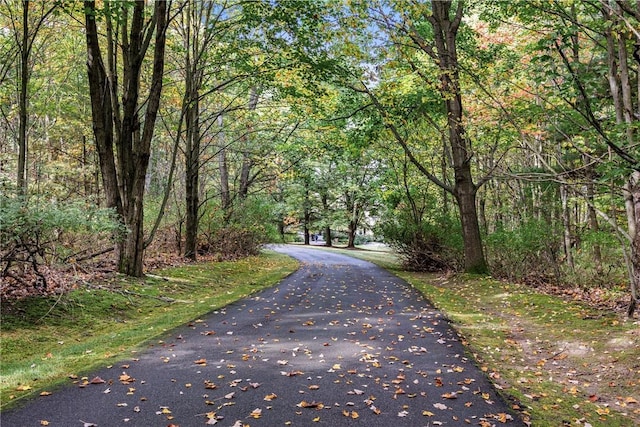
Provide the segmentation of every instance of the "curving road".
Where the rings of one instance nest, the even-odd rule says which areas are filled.
[[[57,390],[50,396],[39,397],[19,408],[0,414],[2,427],[23,427],[44,425],[69,427],[112,426],[267,426],[408,426],[523,425],[507,408],[485,377],[465,354],[459,338],[439,312],[400,279],[370,263],[342,255],[306,247],[281,245],[272,248],[302,261],[300,269],[275,287],[233,304],[174,331],[162,342],[131,359],[89,375],[94,382],[82,387],[74,385]]]

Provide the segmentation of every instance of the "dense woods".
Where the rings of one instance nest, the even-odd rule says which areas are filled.
[[[295,240],[309,244],[320,234],[327,246],[339,241],[350,247],[369,240],[385,241],[402,256],[408,269],[486,273],[508,280],[580,290],[624,290],[630,316],[640,297],[640,156],[640,6],[633,0],[571,1],[301,1],[75,1],[41,2],[0,0],[0,219],[2,295],[15,297],[63,290],[90,273],[113,270],[139,277],[153,264],[213,255],[221,260],[255,253],[262,243]]]

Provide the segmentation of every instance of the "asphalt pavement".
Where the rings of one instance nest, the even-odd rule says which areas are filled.
[[[459,337],[440,312],[402,280],[370,263],[339,254],[301,246],[282,245],[272,247],[301,261],[301,268],[278,285],[195,320],[173,331],[161,340],[153,340],[148,349],[114,365],[88,375],[85,381],[76,380],[46,396],[40,396],[0,415],[1,427],[58,426],[70,427],[153,426],[327,426],[520,426],[524,425],[500,398],[487,378],[466,354]]]

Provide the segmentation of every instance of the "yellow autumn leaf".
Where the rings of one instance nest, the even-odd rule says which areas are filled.
[[[424,410],[422,413],[423,416],[427,416],[430,417],[435,415],[435,414],[427,410]]]

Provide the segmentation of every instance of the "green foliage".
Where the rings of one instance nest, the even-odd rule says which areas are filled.
[[[559,231],[545,221],[530,219],[514,229],[507,229],[501,228],[488,236],[486,240],[487,252],[487,259],[493,276],[510,280],[531,283],[549,282],[560,278],[558,269],[561,237]]]
[[[562,282],[586,289],[592,289],[597,287],[602,289],[625,288],[629,285],[625,283],[629,278],[624,263],[620,261],[624,259],[621,242],[617,239],[611,231],[587,231],[577,233],[576,239],[579,244],[573,255],[575,265],[573,269],[567,267],[560,269],[563,275]],[[594,262],[596,248],[599,249],[600,263]]]
[[[463,253],[459,221],[444,216],[431,221],[425,220],[416,223],[409,215],[400,213],[394,220],[387,220],[380,225],[379,231],[389,245],[395,249],[402,262],[404,268],[413,271],[438,271],[450,269],[457,270],[463,266]]]
[[[201,224],[202,232],[200,238],[199,252],[204,253],[213,253],[220,259],[229,260],[238,259],[257,254],[264,243],[268,242],[279,241],[281,238],[275,225],[274,208],[266,199],[255,197],[245,199],[239,202],[227,211],[222,210],[213,204],[206,207]]]
[[[2,293],[11,293],[11,288],[20,291],[33,287],[41,291],[47,291],[47,273],[40,267],[70,260],[74,256],[94,250],[100,241],[107,242],[124,233],[124,226],[117,220],[113,211],[82,202],[57,203],[53,201],[44,203],[29,203],[23,199],[0,196],[0,239],[2,246],[0,251],[2,271],[0,275],[6,283]]]

